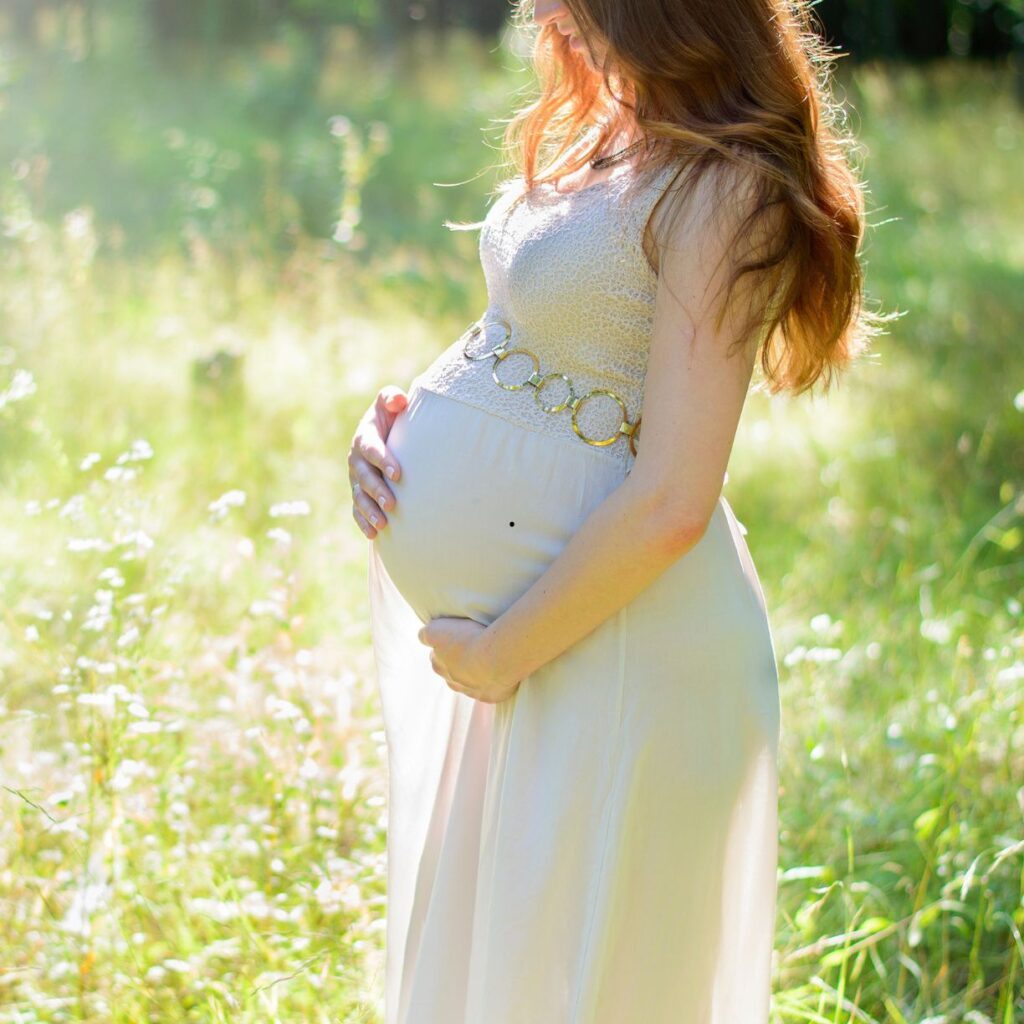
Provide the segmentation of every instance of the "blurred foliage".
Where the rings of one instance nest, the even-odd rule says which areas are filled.
[[[226,46],[246,45],[273,36],[283,23],[309,31],[314,39],[330,26],[347,25],[366,31],[380,44],[389,45],[419,29],[466,28],[492,37],[500,32],[512,10],[512,0],[204,0],[188,4],[173,0],[107,0],[103,9],[122,18],[140,16],[157,51],[165,54],[182,44],[202,44],[211,55]],[[1024,0],[809,0],[829,39],[843,50],[861,58],[881,57],[930,58],[946,55],[991,57],[1024,48]],[[23,40],[40,41],[54,25],[83,25],[91,41],[96,39],[97,0],[8,0],[5,23]]]
[[[830,42],[857,58],[866,59],[874,57],[924,59],[950,54],[957,56],[993,56],[1024,48],[1024,2],[1020,0],[815,0],[813,9]]]
[[[196,241],[275,259],[285,259],[302,237],[321,238],[323,258],[352,264],[379,263],[383,285],[394,279],[401,289],[421,288],[426,309],[444,310],[466,298],[464,277],[454,271],[476,247],[473,234],[447,231],[442,221],[479,218],[492,177],[497,130],[485,124],[508,82],[470,34],[419,35],[390,57],[367,51],[358,32],[341,27],[323,35],[324,66],[311,60],[311,35],[286,25],[257,52],[226,54],[214,69],[154,63],[145,44],[116,22],[109,31],[122,31],[130,43],[101,63],[73,59],[65,50],[42,53],[8,50],[0,81],[0,187],[23,194],[36,216],[54,220],[86,203],[106,229],[98,242],[102,250],[139,258],[163,249],[188,247]],[[451,74],[436,75],[438,59],[450,66]]]

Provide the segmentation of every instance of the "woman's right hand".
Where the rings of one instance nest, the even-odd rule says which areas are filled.
[[[399,386],[387,385],[380,390],[373,403],[360,420],[354,435],[348,456],[349,478],[353,494],[353,517],[366,536],[372,540],[387,522],[384,510],[395,506],[396,498],[385,481],[384,473],[391,479],[399,479],[400,467],[386,447],[386,441],[395,419],[408,406],[408,396]]]

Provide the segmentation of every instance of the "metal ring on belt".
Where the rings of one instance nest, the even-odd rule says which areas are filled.
[[[628,438],[629,448],[635,458],[637,451],[637,441],[642,416],[638,416],[635,422],[629,421],[624,401],[612,391],[604,388],[595,388],[583,395],[577,397],[570,377],[558,372],[540,373],[539,358],[532,352],[524,348],[507,346],[512,337],[512,326],[503,319],[486,320],[479,320],[470,326],[464,333],[463,355],[469,360],[480,360],[493,356],[495,360],[491,375],[497,384],[507,390],[518,390],[528,385],[534,386],[534,397],[542,411],[554,413],[570,407],[573,430],[583,441],[593,446],[606,446],[615,442],[621,433]],[[580,410],[587,401],[598,396],[608,396],[618,404],[621,411],[621,424],[611,437],[600,439],[589,438],[582,432],[577,419]],[[498,367],[509,355],[522,354],[532,359],[533,371],[524,381],[517,384],[505,384],[497,376]],[[488,328],[497,326],[503,329],[504,337],[491,349],[481,354],[472,355],[468,350],[470,343],[482,335],[486,338]],[[568,397],[564,402],[546,406],[541,399],[541,393],[548,383],[557,378],[563,379],[568,389]]]

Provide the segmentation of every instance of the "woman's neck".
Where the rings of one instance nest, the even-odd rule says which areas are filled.
[[[604,154],[609,154],[629,146],[643,137],[635,121],[617,121],[607,120],[601,122],[595,127],[599,130],[604,128],[610,133],[604,147]]]

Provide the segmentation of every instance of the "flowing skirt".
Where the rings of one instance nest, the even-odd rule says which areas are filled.
[[[565,443],[415,383],[387,442],[403,468],[389,522],[369,546],[368,577],[372,636],[388,753],[388,893],[385,994],[386,1024],[767,1024],[777,883],[777,757],[780,716],[776,662],[763,593],[740,526],[723,495],[702,539],[640,594],[579,642],[523,680],[513,698],[490,705],[454,691],[434,671],[416,631],[430,618],[454,614],[489,624],[541,574],[593,509],[626,477],[618,462],[587,446],[568,430]]]

